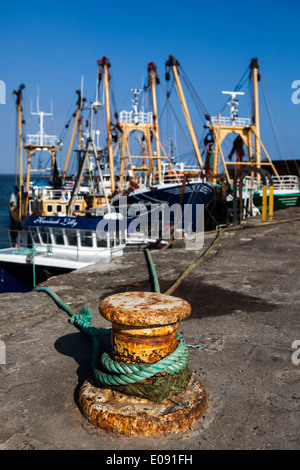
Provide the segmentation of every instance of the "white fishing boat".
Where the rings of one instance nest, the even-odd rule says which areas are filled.
[[[32,215],[27,217],[23,223],[24,231],[8,231],[6,240],[8,247],[0,249],[1,285],[1,292],[7,291],[7,281],[4,275],[8,276],[13,290],[12,276],[18,282],[32,289],[36,284],[45,280],[51,276],[68,272],[100,262],[108,262],[117,257],[122,256],[126,245],[126,231],[115,223],[116,230],[102,231],[97,231],[98,218],[72,217],[37,216]],[[3,244],[3,230],[2,232],[2,246]]]

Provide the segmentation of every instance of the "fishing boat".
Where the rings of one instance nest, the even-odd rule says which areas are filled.
[[[0,250],[0,259],[1,291],[4,292],[23,289],[30,290],[38,283],[45,281],[49,277],[69,272],[101,261],[106,263],[117,257],[122,256],[126,243],[126,231],[115,223],[115,230],[97,232],[98,218],[29,215],[23,222],[23,231],[9,231],[9,246]]]
[[[199,208],[207,207],[215,195],[215,187],[205,180],[204,167],[185,99],[177,70],[176,60],[172,56],[168,64],[172,68],[180,101],[188,128],[197,164],[193,166],[188,166],[182,161],[177,163],[167,154],[161,142],[159,133],[156,85],[160,83],[157,68],[153,62],[149,62],[147,68],[148,82],[145,88],[150,90],[152,109],[147,112],[138,109],[138,97],[141,91],[136,88],[132,88],[133,96],[133,109],[129,111],[124,110],[119,113],[117,127],[121,131],[112,156],[116,156],[116,150],[120,149],[119,157],[120,165],[120,177],[117,195],[111,200],[114,206],[118,205],[120,197],[126,196],[128,205],[153,211],[153,205],[164,205],[169,208],[175,205],[182,207],[182,213],[180,219],[180,223],[184,224],[184,208],[188,206],[193,218]],[[133,135],[140,145],[140,152],[131,153],[130,142]],[[174,218],[168,222],[174,224]]]
[[[148,83],[144,88],[148,90],[150,95],[151,109],[146,111],[139,109],[138,97],[141,91],[135,87],[131,89],[133,96],[133,105],[131,111],[123,110],[119,112],[112,113],[110,95],[110,63],[107,57],[103,57],[98,63],[98,87],[103,82],[103,90],[105,115],[107,139],[107,146],[98,156],[93,141],[87,143],[94,153],[97,170],[97,177],[99,181],[98,190],[90,194],[92,202],[84,215],[100,217],[111,209],[119,211],[120,199],[126,197],[126,204],[129,208],[138,205],[148,208],[152,213],[154,204],[168,206],[178,203],[183,207],[190,205],[195,213],[197,206],[207,206],[215,195],[214,186],[206,182],[203,176],[203,165],[192,124],[182,90],[178,74],[174,71],[180,100],[184,111],[198,165],[189,168],[182,162],[175,165],[162,146],[159,133],[156,87],[160,82],[155,64],[152,62],[148,63],[147,72]],[[67,212],[67,216],[74,216],[74,200],[77,196],[84,175],[84,171],[88,158],[88,148],[83,153]],[[117,120],[114,124],[112,116]],[[132,147],[132,139],[136,145]],[[137,234],[137,241],[141,234]],[[151,234],[148,238],[152,240]]]
[[[272,218],[273,211],[299,205],[300,201],[299,176],[290,174],[279,175],[273,162],[262,141],[260,133],[259,98],[258,84],[262,78],[258,58],[252,58],[249,69],[244,75],[236,88],[232,91],[222,91],[222,94],[229,95],[230,99],[226,104],[230,109],[230,116],[223,116],[221,112],[216,116],[209,117],[206,127],[208,131],[206,144],[208,158],[206,162],[207,175],[212,184],[217,184],[217,176],[221,171],[222,166],[228,191],[227,197],[228,207],[232,221],[234,192],[240,185],[243,210],[241,210],[240,219],[244,216],[255,215],[267,209],[264,205],[269,201],[269,218]],[[251,101],[253,105],[253,117],[240,117],[238,113],[239,97],[245,94],[238,90],[249,76],[252,92]],[[227,157],[224,151],[224,141],[227,136],[233,136],[232,149]]]
[[[39,117],[39,131],[35,134],[27,134],[23,139],[23,125],[25,121],[23,114],[22,101],[22,96],[25,85],[21,84],[18,90],[13,92],[16,97],[16,101],[18,120],[19,174],[19,201],[17,209],[12,216],[20,222],[28,215],[34,214],[53,215],[66,215],[66,208],[70,200],[74,183],[66,174],[70,155],[74,137],[73,132],[68,150],[65,167],[60,176],[57,161],[57,153],[62,150],[62,141],[55,135],[50,135],[45,132],[44,125],[44,118],[53,116],[53,110],[50,112],[45,112],[40,109],[39,100],[39,91],[37,97],[36,112],[31,111],[31,115]],[[80,211],[85,210],[86,206],[84,195],[89,189],[83,186],[75,202],[75,210]],[[75,121],[77,121],[82,104],[81,92],[77,91],[78,96],[76,113],[75,113]],[[50,156],[50,168],[43,167],[42,162],[45,155]],[[23,161],[23,149],[25,150],[27,158],[25,163],[26,169],[26,173],[24,176]]]

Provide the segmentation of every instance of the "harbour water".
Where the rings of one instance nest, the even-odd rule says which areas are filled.
[[[10,229],[10,218],[8,205],[9,203],[11,193],[14,191],[15,181],[15,175],[0,175],[0,248],[7,248],[8,238],[8,233],[6,229]],[[9,272],[2,266],[0,266],[0,293],[9,292],[25,292],[29,290],[25,285],[14,278],[14,273]]]
[[[0,177],[0,249],[7,247],[8,239],[8,233],[7,231],[10,227],[10,216],[8,207],[11,194],[14,190],[15,182],[15,175],[2,174]]]
[[[0,228],[10,228],[10,219],[8,206],[11,193],[14,191],[15,179],[15,175],[0,175]]]

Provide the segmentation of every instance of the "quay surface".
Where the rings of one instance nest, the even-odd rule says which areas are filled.
[[[189,368],[202,383],[208,395],[210,405],[204,417],[184,433],[152,437],[131,437],[108,433],[89,424],[79,410],[76,403],[80,385],[91,375],[91,357],[92,345],[90,339],[72,325],[66,312],[60,309],[46,293],[0,294],[0,340],[5,343],[6,361],[1,366],[0,450],[54,449],[89,450],[181,450],[185,451],[203,449],[299,449],[299,380],[300,364],[293,363],[292,356],[300,358],[292,347],[293,342],[300,339],[299,319],[300,303],[300,269],[299,265],[300,241],[300,207],[274,213],[274,223],[288,219],[290,222],[259,225],[260,218],[250,219],[245,229],[224,231],[210,252],[172,294],[188,301],[192,307],[191,317],[179,324],[179,328],[188,344],[201,346],[200,350],[191,348]],[[135,290],[151,291],[150,276],[144,253],[128,253],[110,264],[99,264],[64,275],[52,278],[42,285],[49,287],[76,312],[82,307],[90,307],[94,317],[93,326],[110,328],[110,323],[100,316],[98,308],[101,300],[113,293]],[[185,268],[199,258],[201,251],[186,250],[179,241],[171,249],[151,252],[161,287],[161,292],[165,292]],[[207,234],[202,252],[211,242],[216,234]]]

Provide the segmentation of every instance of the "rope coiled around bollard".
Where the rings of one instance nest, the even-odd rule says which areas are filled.
[[[95,328],[91,323],[92,316],[89,308],[82,308],[79,313],[73,312],[71,308],[51,289],[46,287],[39,287],[34,290],[40,292],[44,292],[51,296],[58,306],[66,311],[70,317],[70,323],[77,327],[86,334],[92,337],[93,341],[93,347],[92,366],[94,378],[102,384],[115,386],[131,384],[150,378],[157,374],[168,375],[172,375],[181,371],[187,367],[189,357],[188,346],[183,338],[181,334],[177,333],[178,343],[177,347],[174,352],[154,364],[149,365],[141,364],[130,364],[113,361],[107,353],[103,353],[101,357],[101,365],[111,373],[102,372],[98,367],[98,362],[101,336],[111,334],[111,328]]]

